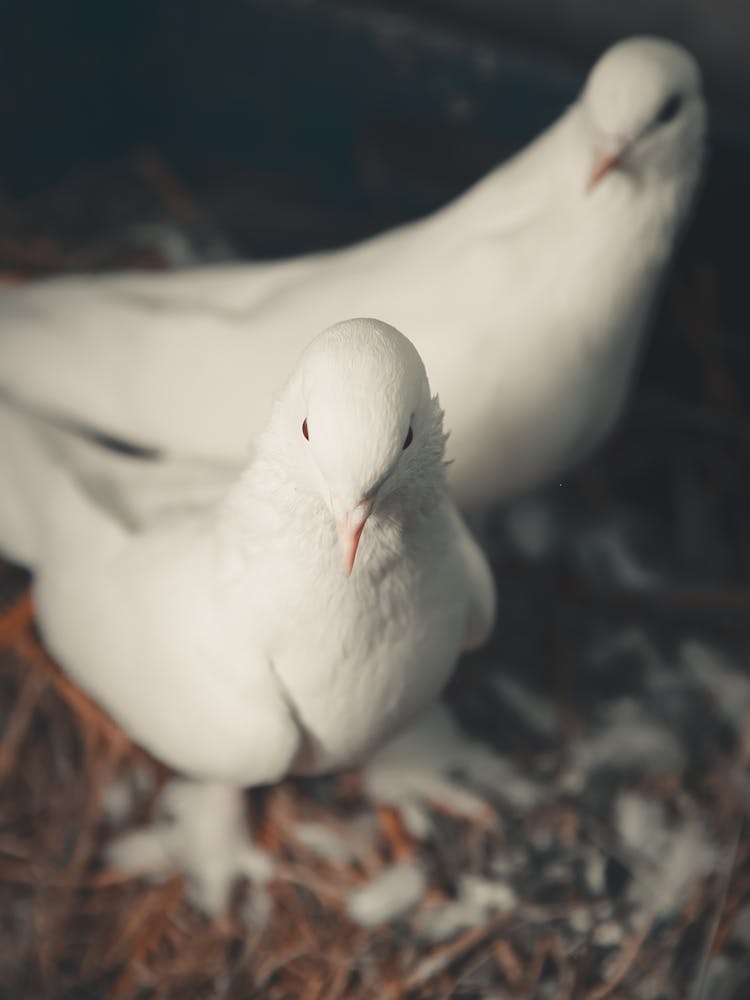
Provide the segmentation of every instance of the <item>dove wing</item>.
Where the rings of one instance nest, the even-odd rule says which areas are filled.
[[[123,523],[140,530],[147,530],[170,519],[215,505],[226,493],[241,471],[242,465],[159,454],[133,454],[114,449],[75,431],[60,426],[46,419],[38,419],[36,423],[40,436],[60,463],[81,483],[96,502]]]
[[[250,593],[230,594],[211,560],[213,542],[201,528],[193,533],[187,525],[183,531],[160,531],[127,537],[120,549],[102,557],[97,551],[80,548],[77,561],[43,565],[34,582],[34,599],[45,644],[71,677],[111,715],[131,738],[167,764],[194,777],[243,785],[272,782],[286,774],[299,748],[300,733],[291,704],[263,649],[262,630]],[[245,616],[240,621],[232,609],[244,599]]]
[[[94,546],[102,553],[123,542],[123,532],[115,520],[93,502],[61,463],[43,432],[39,421],[19,412],[0,398],[0,469],[2,473],[2,488],[0,492],[0,552],[14,561],[33,569],[49,560],[75,553],[80,545]]]
[[[0,386],[39,411],[63,417],[138,444],[192,455],[239,456],[265,422],[271,399],[300,352],[315,333],[345,316],[380,316],[403,327],[429,363],[428,348],[442,326],[435,322],[455,298],[455,274],[463,262],[473,275],[477,252],[493,256],[535,217],[544,209],[544,196],[555,161],[549,150],[560,122],[519,155],[490,174],[467,193],[436,214],[345,249],[269,263],[214,266],[171,273],[68,277],[7,289],[0,293]],[[450,341],[431,353],[456,357]],[[493,288],[504,269],[491,266]],[[473,356],[468,343],[462,356]],[[446,268],[452,280],[442,280]],[[493,240],[483,239],[491,228]]]
[[[161,645],[146,646],[148,632],[139,617],[122,614],[122,619],[142,642],[131,643],[115,625],[100,644],[81,629],[88,601],[71,609],[61,589],[50,588],[42,581],[39,597],[39,624],[49,649],[75,681],[101,705],[134,741],[170,766],[193,777],[246,787],[278,781],[290,771],[301,744],[301,734],[294,713],[268,661],[256,649],[243,650],[242,683],[188,657],[178,658],[161,655]],[[222,636],[216,636],[216,647],[221,647]]]
[[[450,501],[450,514],[453,524],[459,553],[465,573],[469,592],[469,608],[463,649],[471,650],[483,644],[490,634],[494,624],[496,613],[496,590],[491,570],[485,556],[469,531],[463,519],[454,504]]]
[[[232,443],[231,455],[243,457],[248,444],[263,424],[273,392],[281,384],[290,366],[285,353],[275,362],[276,350],[245,314],[191,298],[165,300],[128,291],[126,280],[105,282],[89,276],[18,287],[0,292],[0,389],[42,414],[146,447],[171,449],[186,454],[222,454],[222,442],[227,436]],[[253,284],[253,268],[249,268],[245,286]],[[301,332],[302,341],[313,334],[314,330]]]
[[[195,546],[190,528],[132,534],[88,496],[68,467],[61,466],[60,442],[38,421],[0,402],[0,464],[4,482],[0,495],[0,552],[34,570],[34,603],[45,644],[69,675],[111,715],[133,739],[166,763],[197,776],[248,785],[275,780],[285,774],[297,750],[301,735],[284,691],[251,630],[232,631],[234,619],[224,622],[221,582],[212,583],[211,542],[203,544],[204,530],[195,533],[201,541]]]

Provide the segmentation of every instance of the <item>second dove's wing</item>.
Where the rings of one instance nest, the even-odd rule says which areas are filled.
[[[49,420],[38,420],[37,424],[40,433],[50,450],[69,473],[84,485],[96,502],[126,525],[141,530],[147,530],[160,523],[210,507],[223,497],[241,470],[241,466],[159,454],[149,455],[128,454],[111,448],[74,431],[59,426]]]
[[[456,365],[473,364],[472,347],[454,343],[454,332],[473,311],[484,321],[487,294],[494,302],[498,280],[513,284],[500,260],[519,229],[542,212],[550,170],[540,171],[536,165],[560,126],[556,125],[514,159],[489,174],[464,195],[433,215],[341,250],[268,263],[222,265],[178,272],[66,277],[0,291],[0,387],[43,413],[60,416],[137,444],[178,453],[223,458],[242,458],[266,419],[270,401],[304,346],[322,329],[345,317],[377,316],[404,329],[419,348],[433,376],[442,375],[441,392],[451,394],[447,380]]]
[[[3,478],[0,493],[0,554],[33,570],[49,562],[74,558],[80,544],[94,547],[101,553],[119,545],[124,537],[120,526],[91,500],[61,462],[46,439],[38,421],[19,412],[0,398],[0,472]]]

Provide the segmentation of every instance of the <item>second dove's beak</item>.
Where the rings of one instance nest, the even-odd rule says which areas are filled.
[[[363,529],[372,509],[372,501],[366,497],[356,505],[353,509],[342,516],[336,523],[343,572],[348,576],[352,571],[360,539]]]
[[[597,150],[595,152],[591,172],[588,179],[586,190],[590,192],[610,171],[618,166],[622,158],[624,150],[614,153]]]

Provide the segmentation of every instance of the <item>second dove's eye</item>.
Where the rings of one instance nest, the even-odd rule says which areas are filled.
[[[657,116],[657,122],[660,124],[666,124],[675,118],[679,111],[682,105],[682,100],[680,96],[675,94],[670,97],[662,106]]]
[[[409,447],[413,439],[413,433],[412,428],[410,425],[408,431],[402,450],[404,450]]]
[[[309,441],[309,434],[307,422],[307,419],[305,418],[302,425],[302,432],[305,439]]]

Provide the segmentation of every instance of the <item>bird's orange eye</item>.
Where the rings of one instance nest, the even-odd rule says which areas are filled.
[[[302,432],[305,439],[309,441],[309,435],[307,423],[307,419],[305,418],[302,425]]]
[[[413,427],[409,426],[408,432],[405,440],[403,446],[402,450],[406,450],[412,442],[413,438],[413,433],[412,428]]]

